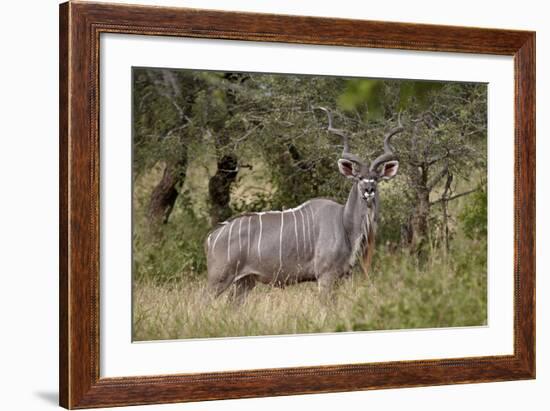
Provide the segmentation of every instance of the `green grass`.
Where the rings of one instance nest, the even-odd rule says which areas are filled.
[[[168,282],[160,282],[144,277],[134,282],[134,319],[133,340],[149,340],[287,334],[465,326],[486,325],[487,319],[486,241],[454,238],[452,253],[447,256],[440,250],[435,250],[427,262],[421,266],[407,252],[380,250],[376,253],[371,274],[368,279],[358,273],[341,281],[334,293],[334,300],[330,302],[322,301],[315,283],[305,283],[281,289],[263,285],[255,288],[241,306],[228,302],[227,295],[214,300],[207,291],[205,274],[186,277],[186,272],[181,272],[178,279]]]

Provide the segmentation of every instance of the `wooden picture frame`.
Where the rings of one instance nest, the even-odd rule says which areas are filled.
[[[535,32],[336,19],[198,10],[192,9],[68,2],[60,5],[60,331],[60,405],[67,408],[83,408],[330,392],[528,379],[535,378]],[[477,53],[514,56],[515,98],[514,291],[514,355],[340,365],[136,377],[100,378],[99,365],[99,243],[99,54],[101,33],[112,33],[239,40],[447,52]]]

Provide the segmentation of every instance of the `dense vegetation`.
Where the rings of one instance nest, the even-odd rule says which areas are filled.
[[[486,116],[487,88],[483,84],[377,80],[327,77],[206,72],[135,68],[134,75],[133,247],[134,251],[134,338],[147,339],[385,329],[485,324],[486,320]],[[400,120],[405,129],[392,143],[400,158],[399,174],[392,182],[381,186],[381,212],[372,274],[368,280],[358,273],[337,288],[334,305],[320,303],[314,283],[279,290],[266,286],[256,288],[242,307],[231,307],[224,297],[214,302],[206,291],[204,238],[213,225],[241,212],[291,208],[312,197],[332,197],[343,204],[351,184],[338,173],[336,165],[343,143],[327,132],[326,116],[312,108],[321,105],[333,111],[336,125],[351,134],[351,151],[370,160],[380,154],[383,134]]]

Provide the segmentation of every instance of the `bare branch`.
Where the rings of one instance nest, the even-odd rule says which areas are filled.
[[[147,72],[149,78],[151,82],[156,85],[156,90],[158,94],[166,98],[174,107],[177,111],[180,119],[184,119],[185,115],[183,108],[177,103],[176,98],[181,93],[177,85],[176,79],[173,75],[173,73],[168,70],[162,70],[162,76],[163,76],[162,80],[157,80],[151,71]]]
[[[435,156],[431,158],[426,162],[429,167],[439,161],[443,160],[447,158],[451,155],[451,151],[447,150],[446,153],[445,153],[441,155]]]
[[[430,202],[430,206],[431,205],[437,204],[444,201],[449,201],[468,195],[474,192],[478,191],[478,187],[474,189],[451,196],[447,198],[442,197],[437,200],[433,202]]]
[[[178,86],[177,81],[172,71],[170,70],[166,69],[162,70],[163,79],[166,86],[171,88],[172,93],[171,94],[175,97],[180,97],[181,95],[181,91],[179,87]]]
[[[163,140],[169,137],[176,132],[180,131],[188,127],[189,123],[187,123],[173,128],[171,129],[162,136],[161,139]]]
[[[427,188],[431,191],[448,173],[449,171],[448,166],[444,166],[437,175],[433,177],[431,181],[427,184]]]
[[[245,140],[251,135],[259,128],[260,128],[260,125],[256,125],[254,126],[245,132],[245,134],[238,138],[235,138],[232,143],[234,145],[235,149],[239,143]]]

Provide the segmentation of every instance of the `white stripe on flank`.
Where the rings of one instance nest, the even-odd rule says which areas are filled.
[[[247,253],[247,258],[248,258],[250,250],[250,230],[251,216],[249,216],[248,219],[248,232]]]
[[[239,255],[241,255],[242,244],[241,241],[241,234],[242,220],[244,219],[240,218],[239,219],[239,230],[238,234],[239,246]]]
[[[221,234],[224,230],[225,229],[225,225],[223,225],[219,231],[218,234],[215,239],[212,247],[212,251],[216,250],[215,249],[216,243]]]
[[[314,230],[313,215],[313,211],[311,210],[311,206],[306,209],[306,213],[308,209],[311,214],[311,230],[309,231],[310,237],[310,242],[312,250],[313,253],[314,251]]]
[[[304,242],[303,243],[304,255],[307,253],[306,248],[306,240],[305,227],[304,216],[302,211],[300,207],[298,210],[299,210],[301,217],[302,224],[303,238]]]
[[[299,252],[298,239],[297,220],[295,213],[295,211],[292,211],[293,216],[294,220],[294,226],[296,245],[296,251],[298,259],[299,259]]]
[[[259,213],[258,215],[259,217],[260,229],[258,241],[258,256],[260,263],[261,261],[261,246],[262,228],[262,214],[264,213]]]
[[[228,244],[227,249],[227,261],[231,260],[230,259],[230,254],[231,238],[232,228],[235,221],[236,220],[233,220],[230,225],[228,237],[227,244]]]
[[[279,247],[280,245],[279,254],[279,263],[280,261],[279,272],[280,272],[282,268],[282,240],[284,221],[284,213],[281,213],[281,221],[280,236]]]
[[[312,249],[311,240],[311,230],[309,218],[309,214],[307,211],[307,209],[305,209],[305,212],[307,224],[308,240],[309,244],[309,248],[310,250]]]

